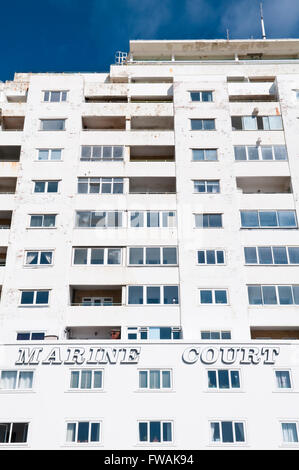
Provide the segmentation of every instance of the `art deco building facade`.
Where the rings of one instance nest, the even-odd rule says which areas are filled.
[[[0,84],[1,127],[0,134],[0,294],[0,448],[57,449],[84,448],[115,449],[274,449],[299,447],[299,241],[298,220],[299,170],[299,40],[240,40],[232,41],[131,41],[129,54],[110,67],[110,73],[62,73],[16,74],[13,81]]]

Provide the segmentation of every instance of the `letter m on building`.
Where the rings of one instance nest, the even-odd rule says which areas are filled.
[[[38,364],[39,362],[39,356],[43,348],[34,348],[30,350],[30,348],[20,348],[19,351],[19,356],[15,364],[18,365]]]

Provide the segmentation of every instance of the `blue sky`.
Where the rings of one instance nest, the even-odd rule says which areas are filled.
[[[34,0],[2,0],[0,8],[1,19],[0,64],[0,81],[12,80],[14,72],[62,72],[79,71],[102,72],[109,71],[109,65],[113,62],[116,50],[129,51],[129,39],[217,39],[226,38],[228,28],[230,39],[247,38],[261,38],[261,31],[259,17],[259,0]],[[299,0],[263,0],[263,6],[267,38],[299,38]]]

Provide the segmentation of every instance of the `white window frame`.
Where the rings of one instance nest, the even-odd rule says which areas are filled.
[[[275,308],[276,307],[298,307],[299,305],[294,302],[294,298],[293,287],[299,287],[299,284],[247,284],[248,301],[249,307],[259,307],[263,306]],[[280,302],[279,295],[278,287],[291,287],[291,290],[293,303],[286,304],[286,303],[281,304]],[[261,293],[262,303],[254,304],[249,303],[249,294],[248,287],[260,287],[261,289]],[[268,303],[264,303],[264,298],[263,287],[274,287],[275,289],[275,293],[277,302],[272,304]]]
[[[223,212],[206,212],[202,213],[193,213],[194,217],[194,228],[197,229],[223,229],[224,227]],[[215,215],[220,215],[221,217],[221,225],[219,226],[212,226],[210,225],[206,227],[202,226],[197,226],[196,223],[196,216],[200,216],[198,215],[203,215],[201,216],[208,215],[208,216]]]
[[[38,148],[37,151],[37,157],[36,161],[41,162],[61,162],[63,158],[57,159],[53,159],[51,158],[53,149],[55,151],[60,151],[60,156],[62,157],[62,154],[63,148]],[[39,157],[39,152],[41,151],[48,151],[48,157],[51,157],[45,160],[37,158]]]
[[[123,257],[124,259],[123,252],[124,247],[95,247],[97,246],[91,247],[81,247],[77,246],[79,247],[73,247],[72,262],[72,266],[78,267],[79,266],[86,266],[97,267],[101,266],[118,267],[123,265]],[[104,251],[104,260],[103,264],[91,264],[91,251],[94,249],[103,249]],[[76,263],[74,262],[75,258],[75,250],[77,249],[86,249],[87,251],[87,263],[81,263],[83,264]],[[120,250],[120,263],[118,264],[113,264],[108,263],[108,253],[110,249],[115,250]]]
[[[30,307],[28,308],[36,307],[38,308],[49,307],[50,303],[50,301],[51,289],[20,289],[19,306],[20,307]],[[23,304],[21,303],[22,297],[22,293],[24,292],[33,292],[33,303],[31,304]],[[37,293],[39,292],[48,292],[48,303],[37,304],[36,301]]]
[[[39,340],[35,339],[32,338],[32,334],[38,333],[39,334],[44,334],[44,336],[46,336],[46,332],[44,331],[16,331],[16,342],[21,341],[44,341],[44,338]],[[18,334],[28,334],[30,335],[29,339],[25,339],[21,340],[22,339],[17,339]]]
[[[201,330],[200,332],[202,341],[231,341],[232,339],[231,330]],[[202,338],[202,333],[209,333],[211,337],[212,332],[213,333],[219,333],[219,338]],[[230,338],[222,338],[222,334],[224,333],[228,333],[230,334]]]
[[[233,147],[243,147],[245,148],[246,158],[245,160],[236,159],[233,161],[238,162],[260,162],[258,161],[267,162],[276,162],[274,161],[281,162],[287,162],[288,160],[288,155],[286,145],[280,144],[275,145],[271,144],[267,145],[250,145],[246,144],[248,145],[236,145]],[[274,147],[285,147],[287,158],[285,159],[277,159],[275,158],[275,154]],[[272,159],[263,159],[262,156],[262,148],[265,147],[271,147],[272,151]],[[256,147],[258,152],[258,159],[249,159],[249,155],[248,148],[251,147]],[[234,156],[235,158],[235,154],[234,152]]]
[[[54,249],[47,249],[49,250],[44,249],[40,250],[36,249],[29,250],[31,249],[26,249],[24,252],[24,267],[36,268],[39,267],[50,267],[54,265]],[[31,252],[35,252],[39,255],[38,256],[37,264],[34,264],[26,263],[27,258],[27,254]],[[48,253],[50,252],[52,256],[50,264],[40,264],[40,260],[42,252],[43,253]]]
[[[0,426],[3,424],[8,424],[10,425],[9,434],[9,438],[7,443],[0,443],[0,447],[3,447],[8,445],[12,447],[26,446],[28,445],[28,441],[30,426],[30,421],[28,420],[18,420],[12,421],[8,420],[4,422],[1,419]],[[11,437],[14,423],[15,424],[27,424],[27,437],[26,441],[22,442],[11,442]]]
[[[173,373],[172,369],[162,368],[141,368],[143,369],[138,369],[138,391],[145,392],[169,392],[173,390]],[[160,374],[160,388],[151,388],[150,385],[150,372],[153,371],[158,371]],[[169,372],[170,374],[170,387],[164,387],[162,386],[163,380],[163,372]],[[140,387],[140,383],[139,381],[141,372],[146,372],[147,374],[147,387]]]
[[[218,148],[191,148],[191,162],[217,162],[219,161],[218,156]],[[204,154],[204,159],[202,160],[195,160],[193,157],[193,151],[195,150],[202,150]],[[206,158],[206,151],[210,151],[208,150],[212,150],[216,151],[216,160],[211,160]]]
[[[32,392],[34,388],[35,372],[35,370],[29,369],[1,369],[0,372],[0,392],[10,392],[23,393]],[[1,384],[2,382],[2,372],[16,372],[17,374],[16,383],[16,387],[14,388],[2,388]],[[30,388],[21,388],[19,387],[20,379],[20,374],[23,372],[31,372],[32,374],[32,387]]]
[[[42,91],[43,95],[43,99],[42,102],[49,103],[67,102],[68,94],[69,90],[44,90]],[[52,93],[58,93],[60,94],[59,99],[58,101],[51,101]],[[49,95],[49,99],[48,100],[44,99],[46,98],[46,93],[50,94]],[[61,99],[63,98],[63,94],[65,94],[65,99]]]
[[[149,329],[152,328],[163,328],[165,327],[157,326],[158,327],[144,326],[140,327],[140,326],[135,327],[133,326],[128,326],[126,330],[127,340],[130,341],[152,341],[152,338],[149,338]],[[173,338],[173,334],[179,332],[180,336],[182,335],[182,331],[181,328],[177,327],[170,327],[172,326],[166,328],[170,328],[172,337],[169,341],[177,341],[182,338]],[[146,332],[148,337],[145,339],[146,338],[141,338],[141,334],[143,333]],[[136,338],[128,338],[129,333],[130,334],[136,334]],[[159,339],[159,341],[165,341],[160,339]],[[156,341],[155,338],[154,341]]]
[[[172,419],[156,419],[150,418],[152,419],[139,419],[137,428],[138,428],[138,439],[137,441],[139,445],[153,446],[157,445],[162,446],[169,445],[173,445],[174,441],[174,423]],[[160,431],[161,441],[157,442],[150,442],[150,423],[152,422],[159,422],[160,424]],[[171,434],[172,440],[170,441],[164,441],[163,438],[163,424],[166,423],[170,423],[171,425]],[[148,437],[147,441],[140,441],[139,438],[139,424],[142,423],[146,423],[147,425],[147,437]]]
[[[46,132],[61,132],[66,131],[66,118],[40,118],[40,124],[39,131]],[[43,122],[45,121],[64,121],[63,128],[64,129],[43,129]]]
[[[214,248],[208,249],[210,248],[203,248],[205,249],[200,249],[196,250],[196,264],[199,266],[225,266],[226,264],[226,254],[224,249],[222,248]],[[215,263],[207,263],[207,251],[214,251],[215,253]],[[198,260],[198,252],[200,252],[200,251],[204,252],[205,263],[199,263]],[[223,254],[223,259],[224,259],[223,263],[219,263],[217,260],[217,252],[222,252]]]
[[[216,386],[215,388],[211,387],[209,387],[209,382],[208,383],[207,387],[207,391],[210,392],[219,392],[232,393],[230,392],[236,393],[241,392],[243,387],[242,386],[241,374],[241,370],[237,368],[228,368],[223,367],[219,368],[208,368],[206,369],[207,373],[207,380],[208,382],[209,380],[208,375],[209,372],[216,372]],[[220,370],[224,370],[228,372],[229,386],[228,388],[221,388],[219,385],[219,374],[218,374]],[[232,387],[231,376],[231,372],[238,372],[239,381],[240,385],[239,387]]]
[[[221,190],[220,185],[220,180],[218,179],[195,179],[197,180],[192,180],[193,182],[193,193],[196,194],[206,194],[210,195],[215,194],[220,194]],[[214,192],[215,191],[209,191],[207,190],[210,182],[218,183],[218,191]],[[201,192],[195,190],[196,184],[197,183],[198,183],[201,182],[204,184],[205,189],[206,190]]]
[[[245,265],[258,266],[298,266],[299,262],[297,263],[290,263],[289,247],[290,248],[298,248],[299,251],[299,246],[283,245],[257,245],[255,246],[244,246],[244,263]],[[286,249],[287,263],[281,263],[283,264],[275,263],[260,263],[259,261],[258,248],[270,248],[273,261],[274,261],[273,247],[274,248],[284,248]],[[250,263],[246,262],[245,253],[245,248],[255,248],[256,250],[257,263]]]
[[[180,291],[179,286],[178,284],[164,285],[141,285],[137,285],[133,284],[127,286],[127,300],[126,305],[131,306],[138,306],[144,305],[153,307],[158,306],[176,306],[180,305]],[[142,287],[143,289],[143,303],[141,304],[137,304],[129,303],[129,288],[131,287]],[[164,288],[167,287],[177,287],[178,297],[178,302],[176,303],[164,303]],[[147,300],[147,288],[159,288],[160,292],[160,303],[148,303]]]
[[[210,431],[210,444],[214,446],[220,445],[221,446],[243,446],[247,444],[247,436],[246,427],[247,429],[246,423],[247,425],[246,420],[242,419],[232,419],[229,418],[225,419],[209,419]],[[222,422],[230,422],[232,423],[233,435],[233,442],[223,442],[222,429],[222,425],[221,427]],[[235,440],[235,426],[233,426],[237,423],[242,423],[243,425],[244,441],[239,441],[239,442]],[[217,423],[219,424],[220,436],[220,440],[218,441],[213,441],[212,439],[213,435],[212,428],[212,423]]]
[[[189,129],[191,132],[210,132],[215,131],[217,130],[216,125],[216,118],[197,118],[193,117],[195,118],[189,118],[190,122]],[[202,128],[200,129],[192,129],[192,121],[202,121]],[[214,127],[210,129],[205,129],[204,126],[204,121],[214,121]]]
[[[228,288],[210,288],[200,287],[199,289],[198,287],[199,295],[199,305],[202,306],[225,306],[230,305],[229,300],[229,295]],[[224,291],[226,292],[226,296],[227,302],[225,303],[216,303],[215,300],[215,292],[218,291]],[[202,303],[201,300],[201,294],[200,296],[201,291],[211,291],[212,293],[212,302],[210,303]]]
[[[134,211],[130,210],[128,214],[129,220],[128,219],[129,224],[129,228],[133,228],[135,229],[142,228],[159,229],[163,228],[174,229],[177,227],[177,211],[175,210],[163,211],[156,211],[152,210],[148,211],[140,211],[138,210]],[[132,225],[131,215],[135,213],[143,214],[143,225],[142,225],[138,227]],[[154,213],[158,214],[158,226],[153,226],[147,225],[147,214],[150,213]],[[168,214],[167,221],[171,220],[173,221],[173,225],[168,225],[170,224],[164,225],[163,222],[163,216],[164,214]],[[169,219],[169,214],[173,213],[175,215]]]
[[[65,441],[66,445],[71,446],[97,446],[101,444],[102,442],[102,420],[100,419],[86,419],[82,418],[82,419],[71,420],[67,420],[66,423],[66,434]],[[89,424],[88,437],[88,442],[79,442],[77,441],[78,437],[78,433],[79,425],[82,422],[88,422]],[[91,434],[91,424],[95,424],[99,424],[99,441],[92,441],[90,440]],[[75,424],[75,440],[73,441],[68,441],[67,438],[67,430],[68,424]]]
[[[108,229],[120,229],[125,227],[125,220],[124,214],[125,216],[125,211],[121,210],[85,210],[87,211],[81,210],[76,210],[75,213],[75,223],[74,227],[77,229],[103,229],[107,230]],[[77,225],[77,217],[79,212],[82,212],[90,214],[90,220],[91,222],[92,213],[105,213],[105,225],[101,226],[81,226]],[[117,213],[119,218],[121,219],[121,224],[119,225],[112,225],[114,226],[108,225],[109,212],[110,213]]]
[[[163,266],[167,267],[178,266],[178,253],[177,246],[129,246],[127,250],[127,264],[128,266],[137,267],[152,267]],[[160,250],[160,261],[163,261],[163,249],[166,248],[175,248],[176,250],[177,263],[173,264],[168,263],[168,264],[164,263],[156,264],[148,264],[144,261],[146,261],[146,249],[148,249],[149,248],[159,248]],[[130,250],[136,248],[143,249],[143,263],[141,264],[136,264],[130,263]]]
[[[294,390],[293,382],[292,371],[290,368],[286,367],[278,367],[280,368],[275,368],[273,369],[274,377],[274,388],[275,392],[288,393],[293,392]],[[278,384],[276,374],[276,372],[288,372],[289,375],[290,387],[279,387]]]
[[[85,369],[81,368],[71,368],[69,373],[67,390],[73,393],[84,393],[103,392],[104,388],[104,369],[102,368],[91,368],[93,367]],[[81,384],[82,372],[87,372],[85,371],[90,371],[92,375],[91,383],[91,387],[89,388],[85,388],[81,387]],[[76,389],[76,387],[71,387],[72,375],[73,372],[78,372],[79,374],[79,385]],[[101,372],[101,387],[94,387],[94,373],[97,372]]]
[[[97,161],[110,162],[114,161],[115,162],[122,162],[124,159],[125,150],[125,146],[123,145],[82,145],[80,149],[80,153],[79,160],[82,162],[92,162]],[[101,148],[100,152],[101,156],[98,158],[93,158],[92,155],[88,160],[87,157],[86,157],[82,159],[82,151],[83,147],[90,147],[91,149],[91,155],[93,154],[93,149],[94,147]],[[112,148],[111,152],[112,158],[103,158],[104,147],[105,148]],[[121,147],[122,149],[122,158],[115,158],[114,155],[114,148],[118,148]]]
[[[57,224],[56,226],[57,220],[57,213],[42,214],[38,213],[33,213],[35,214],[29,214],[29,224],[27,228],[30,229],[53,229],[57,228]],[[38,226],[31,226],[31,217],[34,216],[41,216],[42,218],[42,225]],[[44,226],[44,220],[45,216],[55,216],[55,224],[52,226]]]
[[[280,422],[280,430],[282,438],[282,445],[283,447],[287,446],[288,447],[298,447],[299,445],[299,420],[297,419],[282,419],[278,422]],[[296,426],[297,435],[298,441],[293,442],[291,441],[284,441],[283,438],[283,432],[282,425],[285,424],[295,424]]]
[[[54,180],[32,180],[33,184],[33,187],[32,194],[38,194],[36,195],[43,194],[59,194],[60,192],[60,184],[61,180],[56,179]],[[45,183],[45,191],[41,192],[35,191],[35,184],[37,183]],[[57,191],[55,192],[48,192],[48,184],[51,183],[55,183],[53,182],[57,183]]]
[[[123,177],[78,177],[77,180],[77,194],[81,195],[82,194],[95,195],[99,194],[104,195],[115,195],[120,196],[118,195],[124,194],[124,182],[125,178]],[[79,192],[79,188],[80,180],[87,180],[86,182],[88,186],[88,190],[85,194],[85,192]],[[95,182],[99,184],[99,192],[91,192],[90,189],[90,184],[92,183]],[[122,193],[118,193],[113,191],[114,188],[114,184],[117,184],[122,183],[123,189]],[[103,194],[102,190],[103,184],[107,184],[108,183],[111,185],[110,192],[104,192]],[[103,180],[112,180],[108,182]]]
[[[199,102],[202,103],[210,103],[214,102],[214,90],[190,90],[188,91],[189,95],[189,101],[193,103]],[[211,93],[212,97],[212,100],[210,100],[206,101],[202,99],[202,94],[204,93]],[[192,100],[192,96],[191,93],[198,93],[200,98],[199,100]]]
[[[240,209],[240,229],[244,230],[264,229],[268,230],[279,229],[283,230],[288,229],[298,229],[298,224],[297,213],[296,209],[256,209],[258,210],[252,209]],[[296,224],[295,226],[285,225],[279,225],[278,222],[278,213],[281,212],[293,212],[295,217]],[[242,212],[252,212],[257,213],[258,219],[258,225],[244,226],[242,224]],[[273,226],[267,225],[261,225],[260,220],[260,213],[264,213],[262,212],[271,212],[276,214],[277,225]]]
[[[90,306],[99,306],[114,305],[113,301],[113,297],[104,296],[90,296],[86,297],[82,297],[82,300],[80,305],[83,305],[90,302]],[[99,303],[95,303],[98,299],[101,302]]]

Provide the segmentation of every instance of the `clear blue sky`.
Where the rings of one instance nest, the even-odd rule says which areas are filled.
[[[215,39],[226,38],[228,28],[230,39],[247,38],[261,38],[261,31],[259,17],[259,0],[9,0],[1,0],[0,5],[1,24],[0,57],[0,81],[12,80],[14,72],[59,72],[80,71],[107,72],[117,50],[128,51],[130,39]],[[292,38],[299,37],[299,0],[263,0],[263,6],[267,38]]]

